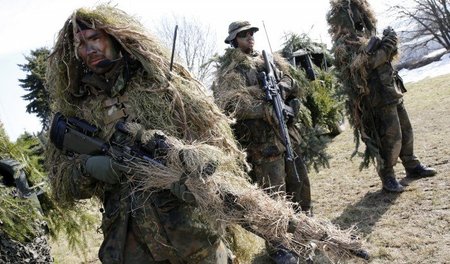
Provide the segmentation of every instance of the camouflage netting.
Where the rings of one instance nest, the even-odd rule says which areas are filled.
[[[67,116],[76,116],[79,110],[77,97],[71,96],[79,91],[78,75],[83,66],[76,58],[73,43],[73,32],[72,23],[76,18],[98,29],[102,29],[116,39],[130,55],[141,63],[145,71],[138,71],[128,84],[127,91],[132,109],[141,122],[127,124],[130,131],[144,140],[156,130],[161,130],[168,138],[168,142],[173,146],[168,150],[167,164],[164,168],[141,161],[129,165],[136,172],[129,179],[131,185],[136,187],[136,191],[149,191],[162,188],[168,189],[171,183],[178,181],[183,174],[189,174],[186,184],[196,198],[199,210],[205,215],[210,216],[211,222],[241,223],[262,237],[274,243],[279,243],[302,255],[311,254],[310,242],[314,242],[318,249],[337,257],[350,256],[350,250],[358,250],[361,246],[360,241],[351,238],[350,234],[337,229],[330,223],[296,214],[288,201],[272,199],[263,191],[250,184],[244,171],[247,166],[244,153],[238,149],[230,127],[230,121],[204,92],[204,87],[181,66],[175,63],[173,71],[169,72],[169,57],[167,53],[150,34],[148,34],[138,22],[121,11],[106,5],[100,5],[95,10],[79,9],[69,19],[60,33],[49,63],[47,75],[49,89],[54,101],[51,109],[60,111]],[[71,163],[54,146],[49,146],[47,153],[53,167],[50,177],[57,200],[68,206],[72,206],[76,203],[69,194],[68,180]],[[288,222],[296,219],[298,224],[294,234],[287,232]],[[97,120],[95,109],[90,116],[86,116],[87,121],[93,123]]]
[[[329,32],[334,42],[335,64],[338,70],[338,74],[348,98],[346,104],[347,110],[349,114],[349,122],[354,128],[354,134],[356,145],[355,155],[359,145],[359,138],[366,144],[366,148],[363,161],[360,168],[367,167],[371,161],[377,160],[380,166],[382,163],[377,142],[377,137],[368,100],[368,96],[370,92],[367,84],[367,80],[369,65],[368,55],[364,50],[370,38],[375,32],[376,20],[367,0],[337,0],[335,1],[330,1],[331,9],[327,15],[327,20],[330,27]],[[354,22],[350,17],[351,12],[357,10],[362,14],[366,28],[364,34],[357,37],[354,27]]]

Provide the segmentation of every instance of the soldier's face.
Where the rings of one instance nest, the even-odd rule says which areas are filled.
[[[248,30],[249,31],[244,31],[240,32],[236,35],[236,39],[238,46],[239,49],[245,53],[249,54],[250,53],[254,50],[253,49],[255,43],[253,35],[254,35],[254,31]]]
[[[86,29],[81,31],[76,34],[75,39],[78,48],[77,49],[78,54],[88,68],[94,72],[98,74],[102,74],[108,72],[112,67],[114,63],[110,63],[119,57],[119,54],[115,47],[113,43],[112,37],[101,30],[90,29]]]

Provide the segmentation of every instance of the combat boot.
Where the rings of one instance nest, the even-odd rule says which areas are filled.
[[[411,178],[415,178],[430,177],[436,175],[436,173],[437,173],[435,169],[420,164],[415,167],[411,169],[406,169],[406,177]]]
[[[383,190],[390,192],[399,193],[403,192],[404,191],[404,187],[392,176],[386,176],[382,178],[382,182]]]
[[[275,264],[298,264],[299,262],[299,257],[293,252],[283,248],[277,249],[274,253],[270,254],[270,258],[274,261]]]

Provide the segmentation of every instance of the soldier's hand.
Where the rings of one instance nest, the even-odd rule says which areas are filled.
[[[145,151],[151,155],[151,157],[157,160],[163,159],[166,157],[169,150],[171,146],[170,145],[167,140],[167,139],[166,135],[162,132],[160,131],[156,131],[153,135],[151,139],[150,139],[142,146]]]
[[[393,29],[388,32],[386,32],[386,33],[382,39],[382,46],[385,50],[391,54],[396,52],[397,50],[398,38],[396,33]]]
[[[386,36],[393,33],[396,34],[393,28],[389,26],[383,30],[383,36]]]
[[[172,183],[170,189],[171,193],[179,199],[187,203],[193,204],[196,200],[195,201],[195,196],[190,192],[185,184],[178,181]]]
[[[103,182],[111,184],[115,184],[118,183],[123,172],[127,172],[128,169],[125,166],[118,163],[108,156],[89,156],[85,162],[84,167],[85,172],[83,173],[91,177]]]
[[[299,99],[297,98],[293,98],[295,99],[291,99],[288,103],[288,104],[292,109],[294,117],[295,120],[298,116],[300,109],[301,103]]]

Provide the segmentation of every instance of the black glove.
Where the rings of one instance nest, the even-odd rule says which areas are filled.
[[[154,159],[163,164],[165,164],[165,157],[166,157],[171,146],[169,145],[167,141],[167,137],[161,132],[155,132],[152,138],[145,144],[142,147],[145,151],[147,153]]]
[[[396,32],[391,28],[389,27],[383,31],[383,37],[381,43],[382,48],[391,55],[396,53],[397,51],[398,38]]]
[[[85,162],[84,166],[85,174],[98,180],[104,182],[111,184],[115,184],[119,182],[121,174],[124,172],[127,172],[127,168],[124,166],[118,163],[108,156],[90,156]]]
[[[301,103],[299,99],[295,98],[293,99],[291,99],[288,103],[288,105],[292,108],[294,119],[297,118],[298,115],[300,110]]]

